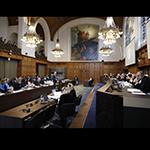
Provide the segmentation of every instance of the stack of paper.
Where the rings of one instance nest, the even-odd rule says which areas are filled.
[[[128,88],[127,91],[135,95],[147,95],[141,91],[141,90],[133,88]]]
[[[14,93],[18,93],[23,91],[23,89],[18,90],[12,92]]]
[[[62,94],[62,92],[60,91],[58,92],[53,92],[53,95],[48,95],[49,100],[50,98],[55,99],[59,99]]]
[[[5,93],[0,93],[0,96],[5,95]]]

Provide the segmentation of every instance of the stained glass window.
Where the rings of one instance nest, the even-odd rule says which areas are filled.
[[[133,39],[135,36],[135,17],[128,17],[126,18],[125,33],[125,47],[127,47]]]
[[[127,47],[131,40],[129,30],[129,25],[128,20],[129,16],[126,20],[125,31],[125,47]]]
[[[146,25],[149,20],[150,20],[150,15],[149,17],[147,16],[145,17],[141,17],[140,22],[141,25],[140,26],[141,30],[140,28],[140,45],[143,46],[141,45],[145,44],[146,40]]]

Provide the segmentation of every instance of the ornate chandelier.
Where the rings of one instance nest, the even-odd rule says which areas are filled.
[[[61,57],[64,53],[64,52],[61,48],[60,50],[60,45],[58,37],[57,39],[57,43],[56,41],[55,49],[52,50],[52,55],[53,53],[54,57]]]
[[[113,52],[112,48],[111,48],[108,46],[104,47],[102,47],[99,51],[99,53],[103,56],[111,56],[109,55]]]
[[[21,40],[22,41],[27,44],[26,45],[26,46],[31,48],[35,48],[38,46],[36,45],[40,43],[44,40],[41,40],[39,35],[37,34],[35,30],[35,26],[30,24],[32,23],[30,22],[31,18],[32,17],[29,17],[29,21],[27,25],[28,25],[28,30],[23,36]]]
[[[99,36],[98,38],[103,40],[103,43],[106,45],[110,45],[116,43],[116,40],[122,35],[122,31],[121,33],[118,28],[117,28],[113,19],[113,17],[107,17],[106,22],[103,28],[101,29],[100,30],[98,34]]]

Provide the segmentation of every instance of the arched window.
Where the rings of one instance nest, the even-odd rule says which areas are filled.
[[[125,47],[127,47],[127,46],[130,42],[130,38],[129,29],[128,18],[126,19],[125,32]]]

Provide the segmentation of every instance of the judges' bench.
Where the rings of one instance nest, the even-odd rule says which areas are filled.
[[[100,115],[98,115],[103,110],[107,113],[111,111],[107,110],[111,107],[107,104],[111,102],[109,101],[113,101],[114,103],[112,106],[114,107],[114,111],[112,111],[110,115],[112,114],[114,115],[115,113],[115,121],[119,124],[116,124],[120,126],[116,126],[114,127],[133,128],[149,128],[150,126],[150,96],[148,95],[144,95],[132,94],[127,91],[127,88],[125,88],[120,92],[119,92],[115,90],[112,90],[111,86],[113,82],[109,81],[105,84],[105,86],[98,90],[97,95],[98,95],[97,100],[97,114],[97,123],[98,127],[101,127],[102,123],[104,126],[104,123],[100,121]],[[106,105],[103,105],[108,107],[102,107],[102,103]],[[105,117],[103,116],[101,115],[101,117]]]

